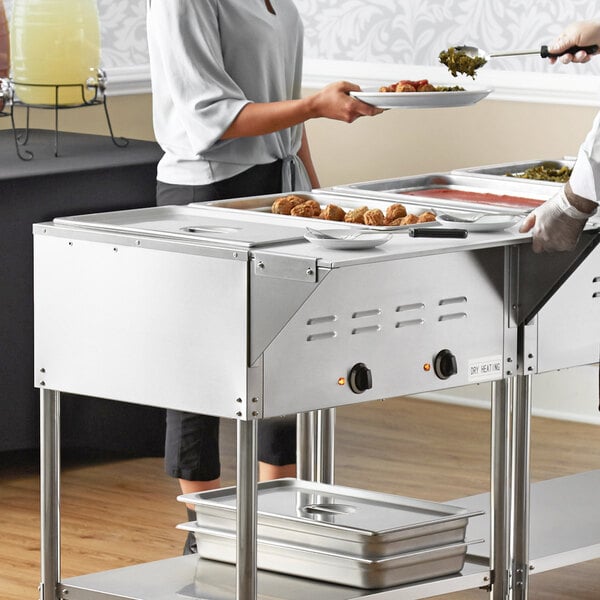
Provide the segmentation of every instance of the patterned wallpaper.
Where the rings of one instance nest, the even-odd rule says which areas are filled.
[[[599,18],[598,2],[594,0],[427,0],[295,0],[305,22],[306,38],[306,57],[314,59],[414,65],[435,65],[439,51],[453,44],[467,41],[490,51],[535,48],[552,40],[570,21]],[[104,67],[108,70],[146,65],[148,60],[145,32],[145,14],[146,0],[97,0],[101,23]],[[553,66],[537,58],[496,59],[486,66],[486,70],[499,70],[563,72],[600,75],[600,58],[587,65]],[[8,14],[13,0],[4,0]]]
[[[551,41],[571,21],[599,18],[599,2],[586,0],[457,0],[295,0],[306,23],[306,56],[310,58],[419,65],[437,65],[437,56],[441,50],[453,45],[468,42],[488,51],[506,51],[518,49],[533,49]],[[538,58],[493,59],[485,69],[551,71],[556,72],[557,68]],[[600,59],[586,66],[578,65],[569,68],[600,75]]]

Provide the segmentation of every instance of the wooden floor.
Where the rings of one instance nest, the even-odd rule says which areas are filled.
[[[411,399],[395,399],[342,408],[337,410],[336,457],[336,483],[438,501],[443,501],[485,491],[489,488],[489,412]],[[71,458],[64,463],[62,482],[62,577],[67,577],[172,557],[181,553],[185,533],[175,529],[177,523],[187,520],[183,506],[175,500],[178,490],[176,482],[162,474],[162,459],[152,458],[121,460]],[[38,599],[39,565],[39,483],[37,462],[28,456],[0,455],[0,599],[5,600]],[[600,468],[600,431],[594,426],[534,418],[532,426],[532,479],[536,481]],[[531,577],[530,600],[597,600],[600,596],[600,560]],[[234,428],[232,422],[223,422],[224,482],[233,483]],[[447,600],[489,598],[485,592],[475,590],[438,597]]]

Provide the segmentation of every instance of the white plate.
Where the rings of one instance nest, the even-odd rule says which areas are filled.
[[[379,92],[375,89],[371,90],[367,88],[360,92],[350,92],[350,95],[367,103],[384,109],[397,108],[434,108],[457,107],[472,105],[478,102],[487,96],[493,90],[489,89],[471,90],[451,92]]]
[[[442,225],[447,227],[460,228],[472,232],[489,232],[505,230],[517,224],[524,217],[517,215],[486,215],[477,221],[470,223],[444,219],[444,214],[436,216],[436,221]]]
[[[386,233],[377,234],[369,232],[368,234],[352,239],[332,239],[318,238],[306,232],[305,239],[314,244],[328,249],[349,250],[374,248],[387,242],[392,238],[392,234]],[[332,234],[331,229],[327,232]],[[345,229],[344,233],[349,233]]]

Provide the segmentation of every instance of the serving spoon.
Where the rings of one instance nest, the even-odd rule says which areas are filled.
[[[575,54],[580,51],[584,51],[588,54],[595,54],[598,50],[598,45],[584,46],[585,47],[575,46],[571,47],[560,53],[550,53],[547,45],[542,45],[540,49],[521,50],[505,52],[497,52],[489,53],[475,46],[462,45],[454,47],[456,51],[466,54],[469,58],[482,58],[487,61],[492,58],[503,57],[531,55],[538,55],[544,58],[555,58],[567,54]]]

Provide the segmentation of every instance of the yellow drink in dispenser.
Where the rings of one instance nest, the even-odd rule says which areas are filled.
[[[9,76],[10,62],[10,55],[9,36],[8,25],[3,0],[0,0],[0,78],[6,78]],[[4,110],[5,99],[1,94],[0,97],[0,111]]]
[[[95,91],[87,89],[86,83],[91,76],[95,82],[100,62],[100,29],[96,0],[14,0],[10,28],[10,44],[13,79],[17,98],[23,102],[31,105],[74,106],[93,99]],[[73,86],[55,88],[54,86]]]

